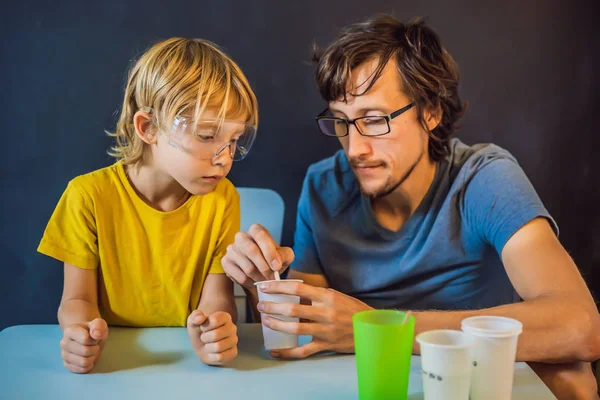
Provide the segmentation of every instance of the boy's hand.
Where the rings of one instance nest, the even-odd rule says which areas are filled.
[[[237,328],[233,322],[230,314],[222,311],[216,312],[208,317],[203,314],[201,310],[195,310],[189,316],[187,322],[187,329],[193,346],[201,361],[206,364],[216,366],[223,365],[232,360],[238,355],[237,345],[238,341]]]
[[[101,318],[97,318],[89,322],[69,325],[63,329],[63,337],[60,342],[61,354],[65,367],[70,371],[76,373],[88,373],[94,366],[101,354],[108,336],[108,326],[105,320]]]

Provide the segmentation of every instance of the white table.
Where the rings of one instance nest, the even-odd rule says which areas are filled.
[[[0,399],[61,399],[91,400],[98,399],[183,399],[187,400],[216,399],[220,400],[281,399],[350,399],[358,397],[354,355],[323,355],[297,361],[272,360],[262,346],[262,336],[259,324],[242,324],[239,329],[239,357],[228,368],[210,367],[201,363],[191,348],[186,330],[182,328],[155,328],[141,329],[111,328],[104,353],[93,371],[85,376],[68,372],[63,366],[59,346],[61,331],[57,325],[34,325],[10,327],[0,333]],[[555,398],[533,371],[524,363],[516,363],[513,399],[538,400]],[[409,399],[423,399],[420,357],[413,356],[409,388]],[[310,339],[304,336],[301,343]]]

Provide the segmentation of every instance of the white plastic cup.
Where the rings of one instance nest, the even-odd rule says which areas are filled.
[[[475,341],[473,337],[463,332],[456,330],[434,330],[419,334],[416,339],[420,345],[424,396],[425,400],[469,400],[469,395],[472,366],[471,351]]]
[[[522,331],[522,323],[512,318],[493,316],[476,316],[464,319],[461,325],[463,331],[474,337],[475,341],[472,354],[473,360],[473,369],[471,383],[471,400],[510,400],[512,396],[512,390],[518,337]]]
[[[286,349],[293,348],[298,346],[298,335],[290,334],[276,331],[262,324],[262,329],[265,349],[269,350]],[[263,293],[260,288],[261,284],[276,282],[304,282],[301,280],[280,280],[278,281],[272,280],[255,283],[258,293],[258,298],[260,302],[287,303],[299,304],[300,300],[299,296],[280,294],[273,294]],[[267,316],[284,321],[293,322],[299,322],[299,318],[292,318],[284,316],[261,313],[261,319]]]

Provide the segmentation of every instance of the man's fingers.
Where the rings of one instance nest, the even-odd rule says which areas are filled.
[[[93,356],[98,353],[100,347],[98,344],[94,345],[90,345],[88,346],[78,343],[71,339],[63,337],[60,343],[61,350],[83,357],[89,357]]]
[[[222,259],[223,267],[228,277],[235,282],[244,287],[251,289],[254,285],[255,281],[246,275],[246,273],[234,262],[232,258],[225,259],[225,257],[230,257],[230,253]]]
[[[272,357],[284,359],[300,359],[305,358],[318,352],[326,350],[324,344],[318,342],[312,341],[302,346],[289,349],[274,350],[270,353]]]
[[[205,344],[204,350],[208,353],[221,353],[233,348],[237,345],[238,341],[238,336],[236,335],[226,337],[226,338],[217,342]]]
[[[85,345],[93,345],[97,344],[97,341],[93,339],[90,335],[86,323],[85,325],[81,324],[75,324],[65,327],[63,333],[64,337],[71,339],[80,344]]]
[[[69,363],[65,361],[63,361],[63,363],[66,369],[74,373],[83,374],[88,373],[93,367],[93,366],[86,368],[80,367]]]
[[[236,235],[234,244],[228,247],[226,256],[222,260],[223,267],[228,276],[241,285],[247,287],[251,287],[252,283],[261,281],[274,279],[274,275],[273,271],[283,271],[293,260],[293,251],[288,248],[279,248],[266,229],[258,224],[254,224],[250,228],[248,232],[240,232]],[[241,276],[239,269],[243,273],[246,277]]]
[[[262,281],[267,279],[261,270],[267,269],[267,274],[271,272],[266,263],[258,247],[253,243],[243,245],[245,249],[239,250],[232,245],[228,248],[228,255],[236,266],[237,265],[244,273],[247,276],[254,282]]]
[[[314,337],[326,337],[327,329],[324,325],[317,323],[306,323],[282,321],[274,317],[264,316],[262,320],[262,324],[276,331],[297,335],[310,335]]]
[[[268,253],[264,253],[264,243],[261,245],[255,236],[257,236],[259,240],[265,241],[264,237],[257,232],[267,231],[259,225],[253,224],[247,233],[239,233],[240,241],[236,240],[235,249],[237,252],[247,258],[264,278],[259,279],[255,279],[255,281],[268,280],[273,272],[272,268],[269,264],[269,260],[267,259]]]
[[[258,224],[253,224],[249,229],[248,233],[260,250],[260,254],[263,261],[259,264],[256,264],[265,277],[269,277],[273,276],[272,271],[280,271],[282,268],[282,260],[278,250],[278,246],[269,233],[265,228]],[[255,260],[251,257],[253,261]]]
[[[323,323],[327,323],[331,320],[328,309],[317,306],[289,303],[259,302],[258,305],[258,309],[261,313],[284,316],[295,318],[299,318],[311,321]]]
[[[279,253],[282,261],[283,267],[281,271],[279,272],[281,272],[286,269],[289,265],[291,265],[295,257],[293,250],[289,247],[279,247],[278,250]]]
[[[232,280],[242,286],[248,288],[252,288],[255,281],[246,275],[246,274],[238,264],[242,262],[241,257],[235,250],[233,245],[229,245],[227,248],[227,252],[221,261],[222,266],[227,276]]]
[[[105,320],[101,318],[96,318],[87,324],[89,332],[91,338],[98,341],[102,340],[106,340],[108,336],[108,330],[109,332],[108,326]]]
[[[202,332],[207,332],[218,328],[229,323],[232,323],[232,319],[230,314],[226,312],[220,311],[214,313],[208,317],[206,321],[202,324],[200,328],[201,328]]]
[[[284,281],[264,283],[259,287],[262,292],[272,294],[283,294],[296,295],[304,299],[315,302],[319,302],[327,304],[331,304],[331,299],[334,295],[335,291],[330,290],[330,289],[315,287],[299,282],[288,281]]]

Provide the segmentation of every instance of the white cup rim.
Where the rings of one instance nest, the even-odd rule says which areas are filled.
[[[434,330],[423,332],[416,336],[415,340],[422,346],[442,349],[453,350],[460,350],[467,349],[473,346],[475,342],[474,338],[470,336],[465,332],[457,330],[444,329],[440,330]],[[436,343],[426,340],[427,336],[431,335],[437,333],[448,333],[455,336],[462,336],[468,342],[460,344],[446,344]]]
[[[280,280],[269,280],[257,282],[254,283],[255,286],[262,284],[274,282],[294,282],[303,283],[303,280],[297,279],[282,279]]]
[[[464,319],[461,323],[461,327],[463,331],[475,336],[482,337],[507,338],[521,335],[523,327],[521,322],[515,319],[505,317],[488,315],[486,316],[475,316]],[[504,329],[493,329],[477,326],[477,322],[486,321],[486,320],[492,322],[501,322],[507,325]]]

